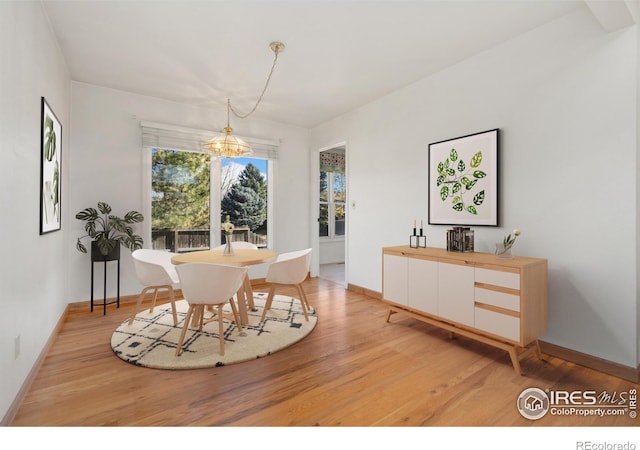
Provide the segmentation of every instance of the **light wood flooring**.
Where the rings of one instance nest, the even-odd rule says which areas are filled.
[[[319,319],[315,330],[299,343],[267,357],[235,365],[199,370],[175,371],[148,369],[128,364],[113,355],[109,342],[112,331],[131,314],[132,304],[93,313],[86,309],[69,313],[65,323],[10,424],[14,426],[447,426],[626,426],[637,426],[639,422],[628,417],[547,416],[537,421],[528,421],[516,409],[517,397],[527,387],[556,390],[593,390],[615,392],[627,391],[635,386],[630,382],[551,357],[544,361],[529,357],[521,364],[526,376],[516,376],[506,352],[464,338],[450,339],[448,333],[418,321],[394,314],[389,324],[385,322],[387,310],[382,302],[350,291],[331,281],[315,278],[304,282],[309,301],[317,310]]]
[[[319,267],[319,278],[320,278],[332,281],[343,286],[346,286],[345,273],[345,263],[332,263],[330,264],[321,264]]]

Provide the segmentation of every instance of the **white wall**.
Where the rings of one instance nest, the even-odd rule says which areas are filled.
[[[313,129],[311,150],[344,140],[349,142],[348,162],[349,200],[357,205],[349,208],[347,262],[350,283],[380,292],[381,288],[381,247],[406,244],[413,219],[427,220],[427,156],[429,143],[495,128],[501,128],[501,227],[475,227],[476,251],[492,251],[492,245],[515,227],[523,231],[514,248],[517,254],[549,258],[549,331],[544,340],[633,368],[638,366],[636,253],[637,189],[637,113],[636,109],[638,53],[637,26],[607,35],[585,9],[550,23]],[[445,226],[426,226],[428,245],[445,248]]]
[[[62,189],[61,210],[63,215],[67,209],[69,146],[69,75],[40,2],[0,2],[0,145],[3,161],[0,182],[0,233],[3,237],[0,265],[0,284],[2,288],[0,326],[0,417],[5,415],[68,304],[65,262],[67,251],[64,235],[68,222],[63,218],[61,231],[39,235],[41,96],[45,97],[62,125]],[[19,356],[15,358],[14,343],[17,336],[21,342]]]
[[[324,264],[345,263],[345,239],[329,239],[327,240],[320,240],[319,247],[320,256],[318,256],[319,264]]]
[[[67,244],[70,249],[74,248],[76,238],[83,235],[83,223],[74,218],[75,213],[100,201],[108,202],[117,214],[122,215],[130,210],[144,211],[143,204],[143,155],[140,121],[151,121],[198,129],[218,130],[226,126],[226,110],[224,105],[215,111],[76,82],[72,82],[72,124],[73,138],[69,176],[68,226],[72,231]],[[275,237],[274,249],[279,252],[309,247],[309,189],[307,168],[309,164],[308,129],[252,119],[233,121],[234,132],[240,135],[281,141],[277,166]],[[70,255],[69,268],[70,302],[84,301],[90,297],[90,257],[73,250]],[[124,249],[121,264],[121,295],[137,294],[142,287],[136,281],[129,249]],[[107,297],[116,296],[115,263],[108,270]],[[96,263],[96,298],[102,299],[102,267]],[[252,276],[264,276],[264,267],[252,268]],[[141,226],[150,226],[148,218]]]

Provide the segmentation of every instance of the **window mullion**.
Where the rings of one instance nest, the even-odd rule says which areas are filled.
[[[221,245],[221,233],[218,231],[221,230],[221,172],[222,174],[221,162],[219,158],[211,158],[210,163],[210,235],[211,249]]]
[[[328,189],[329,211],[329,238],[335,238],[335,210],[334,187],[334,172],[329,172],[329,176],[328,178],[329,182]]]

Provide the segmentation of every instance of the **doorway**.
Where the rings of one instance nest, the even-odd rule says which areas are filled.
[[[346,144],[341,144],[319,151],[318,156],[318,193],[317,213],[318,219],[318,247],[319,277],[333,281],[346,287],[346,223],[347,199],[346,156]]]

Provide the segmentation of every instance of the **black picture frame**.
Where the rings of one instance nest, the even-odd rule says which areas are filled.
[[[435,225],[485,226],[498,226],[499,194],[499,129],[497,128],[429,144],[428,169],[428,223]]]
[[[61,230],[61,217],[62,145],[62,125],[44,97],[41,97],[41,150],[40,205],[40,235]]]

